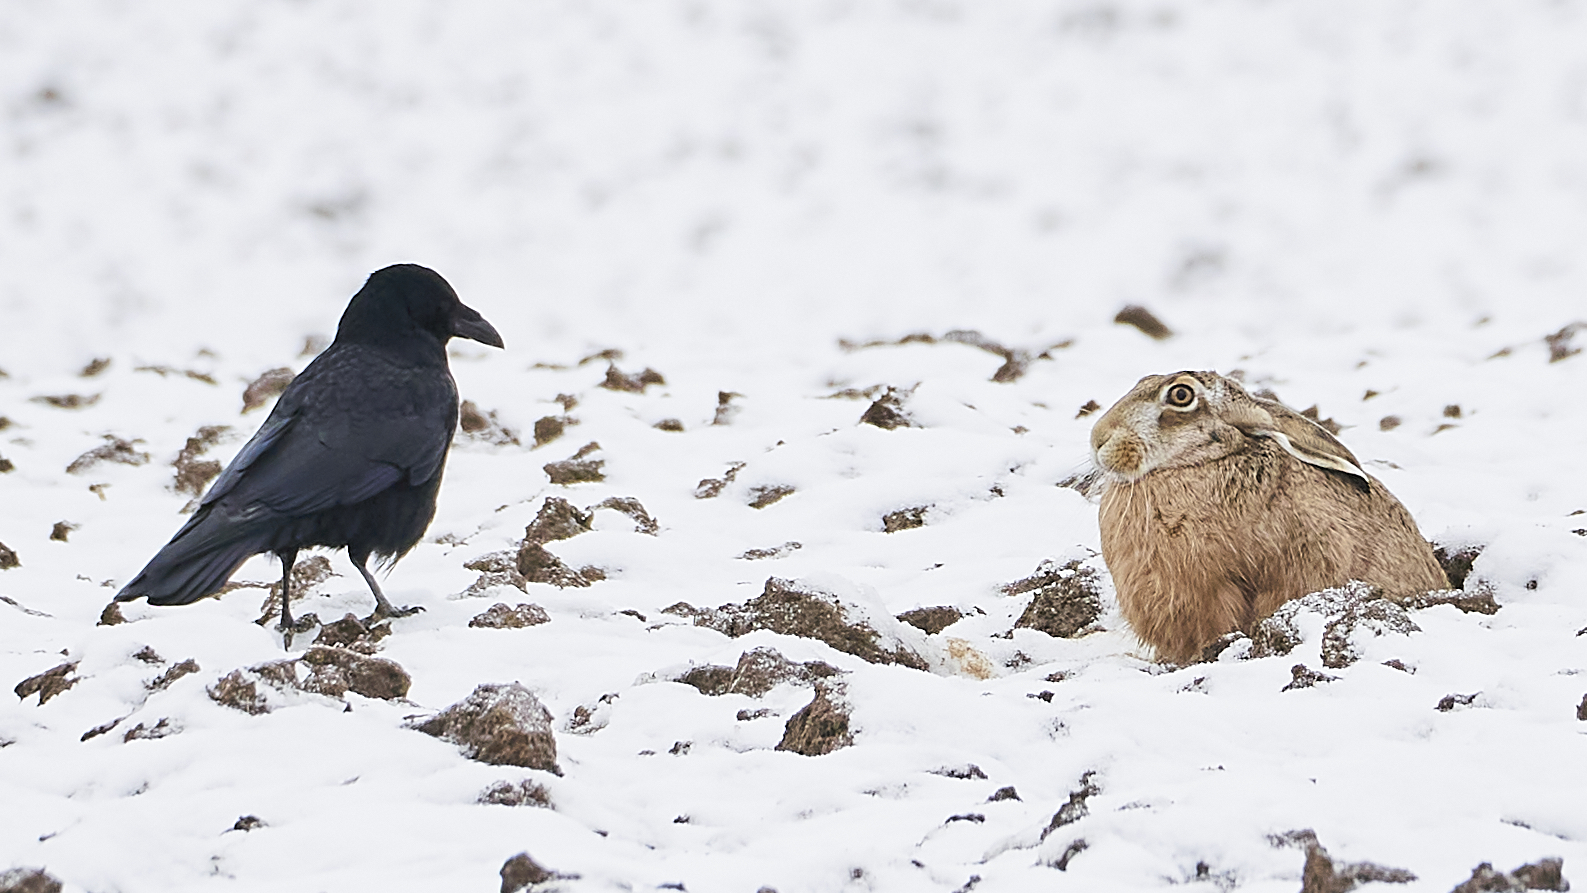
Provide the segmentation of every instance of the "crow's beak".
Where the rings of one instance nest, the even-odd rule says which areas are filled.
[[[504,348],[503,340],[497,331],[477,311],[461,304],[453,317],[452,334],[457,337],[465,338],[498,348]]]

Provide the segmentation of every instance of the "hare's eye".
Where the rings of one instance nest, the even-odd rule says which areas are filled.
[[[1195,401],[1195,392],[1189,385],[1182,383],[1174,385],[1168,389],[1165,395],[1165,401],[1169,406],[1177,408],[1187,408]]]

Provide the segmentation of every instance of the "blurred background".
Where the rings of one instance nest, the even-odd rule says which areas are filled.
[[[778,2],[547,0],[514,4],[292,0],[246,4],[22,1],[0,9],[0,368],[64,374],[116,346],[158,359],[207,348],[241,364],[274,365],[332,327],[346,299],[375,267],[408,260],[436,267],[529,358],[561,363],[602,347],[713,353],[725,363],[800,359],[835,342],[968,326],[1013,343],[1051,343],[1111,319],[1128,302],[1149,305],[1179,332],[1237,344],[1215,358],[1335,333],[1368,350],[1377,338],[1428,338],[1487,324],[1495,345],[1548,333],[1584,313],[1581,251],[1587,224],[1587,27],[1581,2],[1025,0],[805,0]]]

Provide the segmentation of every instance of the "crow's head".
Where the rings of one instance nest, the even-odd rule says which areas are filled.
[[[380,345],[396,345],[415,337],[429,337],[442,347],[450,337],[462,337],[500,348],[504,346],[500,335],[478,312],[463,304],[451,286],[435,271],[419,265],[398,264],[375,271],[350,302],[340,321],[336,338],[338,342],[356,342]]]

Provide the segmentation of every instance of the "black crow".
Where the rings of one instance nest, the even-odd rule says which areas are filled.
[[[392,564],[415,545],[433,518],[443,467],[459,418],[458,394],[447,363],[446,344],[454,335],[502,348],[501,336],[478,312],[464,305],[439,273],[406,263],[375,271],[347,306],[333,342],[285,389],[265,423],[219,476],[189,520],[168,543],[115,597],[120,602],[145,596],[155,605],[187,604],[220,590],[242,563],[255,554],[273,551],[283,563],[281,628],[291,630],[290,575],[298,550],[308,547],[344,548],[375,596],[377,616],[403,616],[419,609],[393,609],[366,565],[371,553]]]

